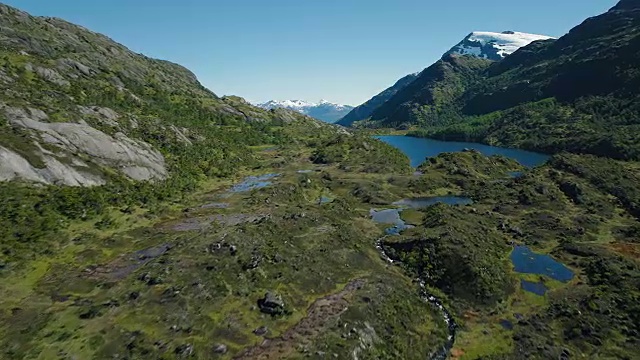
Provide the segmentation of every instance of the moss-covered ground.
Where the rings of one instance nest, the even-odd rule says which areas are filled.
[[[606,162],[621,183],[615,187],[600,181],[599,168],[585,166],[584,157],[562,155],[516,179],[507,173],[524,170],[518,164],[502,158],[487,158],[473,152],[443,155],[422,165],[423,175],[413,175],[404,161],[369,165],[356,162],[364,155],[373,159],[378,145],[346,145],[337,140],[337,147],[358,146],[350,151],[357,156],[318,161],[318,150],[302,146],[254,148],[259,165],[241,170],[234,178],[205,181],[198,190],[157,209],[114,210],[99,219],[75,222],[66,227],[45,257],[39,252],[18,263],[5,264],[0,273],[0,341],[3,359],[139,358],[254,359],[264,358],[423,359],[444,343],[448,333],[441,313],[421,300],[415,278],[420,275],[454,315],[459,328],[451,357],[463,359],[490,358],[556,358],[567,353],[577,357],[632,358],[638,354],[638,232],[636,187],[626,183],[639,179],[635,164]],[[400,266],[389,265],[374,247],[387,226],[370,221],[370,208],[393,208],[392,202],[411,197],[439,196],[448,194],[470,196],[475,204],[464,206],[435,205],[424,209],[407,209],[400,214],[413,227],[399,236],[386,237],[383,246]],[[535,251],[549,254],[575,272],[575,278],[565,283],[544,276],[516,273],[509,258],[514,244],[528,245]],[[270,186],[241,193],[228,193],[231,186],[249,175],[260,175],[277,172]],[[261,313],[259,302],[269,291],[281,296],[285,306],[277,316]],[[542,281],[548,289],[544,297],[522,290],[521,280]],[[320,203],[320,196],[331,196],[332,203]]]

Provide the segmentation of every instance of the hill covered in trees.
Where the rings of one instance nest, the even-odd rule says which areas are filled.
[[[537,41],[492,64],[462,65],[478,62],[468,57],[444,58],[422,73],[412,86],[401,91],[376,110],[366,124],[373,127],[414,127],[419,129],[412,134],[448,140],[468,140],[549,152],[568,151],[609,156],[621,159],[639,159],[638,137],[640,112],[638,107],[640,54],[640,4],[632,1],[623,1],[606,13],[588,19],[557,40]]]

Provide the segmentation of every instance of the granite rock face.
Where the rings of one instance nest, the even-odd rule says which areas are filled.
[[[101,34],[57,18],[32,16],[25,12],[0,3],[0,155],[4,161],[0,166],[0,181],[19,181],[78,186],[91,186],[104,184],[119,174],[136,181],[152,181],[165,179],[171,175],[186,175],[183,170],[212,173],[225,166],[235,148],[234,159],[243,160],[237,153],[245,152],[242,136],[228,133],[229,126],[234,125],[242,134],[258,123],[270,124],[274,122],[285,125],[302,123],[320,130],[329,130],[329,125],[290,110],[281,109],[270,111],[256,107],[241,98],[233,96],[221,98],[201,84],[193,73],[180,65],[139,54]],[[196,148],[215,149],[210,155],[220,164],[216,166],[203,162],[188,165]],[[164,156],[171,159],[173,173],[169,174]]]
[[[24,109],[7,106],[0,106],[4,115],[11,126],[26,131],[30,140],[40,149],[33,154],[41,159],[45,166],[42,170],[36,168],[22,156],[15,152],[3,147],[0,151],[2,158],[6,160],[0,166],[0,179],[5,180],[18,178],[50,184],[61,184],[75,186],[90,186],[104,184],[104,178],[93,171],[88,171],[89,166],[82,159],[89,159],[96,170],[102,167],[113,168],[134,180],[166,179],[167,173],[164,157],[150,145],[142,141],[133,139],[121,132],[117,132],[113,136],[96,129],[85,123],[57,122],[46,122],[50,119],[47,114],[40,110],[32,108]],[[107,123],[116,124],[117,115],[112,109],[98,108],[82,108],[81,113],[103,117]]]

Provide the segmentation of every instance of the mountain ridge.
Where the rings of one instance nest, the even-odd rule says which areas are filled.
[[[446,60],[452,55],[467,55],[493,61],[499,61],[515,52],[519,49],[535,41],[553,39],[552,37],[541,35],[510,31],[505,31],[501,33],[474,31],[468,35],[460,42],[444,54],[439,61],[433,65],[438,64],[440,60]],[[354,122],[366,119],[374,115],[375,111],[382,112],[386,111],[377,109],[385,105],[385,103],[393,98],[406,87],[419,78],[423,71],[408,75],[398,81],[392,86],[386,89],[363,104],[358,106],[343,118],[338,121],[338,124],[345,126],[352,126]]]
[[[356,121],[368,118],[374,110],[385,102],[403,88],[415,80],[418,76],[419,72],[410,74],[400,79],[393,85],[352,110],[342,118],[338,120],[337,124],[344,126],[351,126]]]
[[[413,135],[433,137],[445,140],[465,140],[553,153],[563,151],[592,154],[620,159],[640,159],[640,146],[638,137],[640,112],[638,105],[640,80],[636,70],[640,65],[640,2],[622,2],[605,13],[587,19],[557,40],[534,42],[502,60],[475,73],[476,81],[464,83],[466,90],[441,105],[429,120],[417,112],[408,122],[419,128]],[[408,98],[405,105],[415,109],[431,109],[435,103]],[[398,125],[394,119],[379,118],[372,126],[382,126],[386,123]]]
[[[354,106],[332,103],[323,99],[316,103],[304,101],[305,100],[284,100],[282,101],[272,100],[262,103],[255,104],[259,107],[268,110],[279,108],[283,108],[299,112],[303,114],[329,123],[333,123],[337,121],[353,109]]]
[[[549,36],[527,33],[511,31],[504,31],[499,33],[483,31],[474,31],[468,35],[459,43],[446,52],[443,57],[453,54],[462,55],[469,55],[495,61],[499,61],[512,54],[519,49],[528,45],[535,41],[551,40],[555,38]]]

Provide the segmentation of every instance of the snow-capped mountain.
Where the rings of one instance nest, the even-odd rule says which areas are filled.
[[[479,57],[495,61],[499,61],[510,54],[534,41],[554,39],[548,36],[509,31],[505,31],[501,33],[476,31],[471,33],[449,51],[444,54],[443,58],[451,54],[470,55]],[[376,109],[383,104],[397,93],[417,79],[420,73],[416,73],[407,76],[398,81],[396,84],[356,108],[339,121],[339,124],[346,126],[351,126],[353,122],[365,119],[371,116]]]
[[[496,61],[498,61],[511,54],[520,48],[538,40],[554,39],[548,36],[510,31],[505,31],[501,33],[476,31],[470,34],[458,44],[448,51],[445,55],[455,54],[466,55],[471,55]]]
[[[282,108],[290,109],[326,122],[333,123],[339,120],[354,108],[351,106],[332,103],[325,100],[321,100],[317,103],[308,102],[301,100],[290,100],[278,101],[272,100],[264,103],[257,104],[257,106],[265,109]]]

